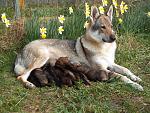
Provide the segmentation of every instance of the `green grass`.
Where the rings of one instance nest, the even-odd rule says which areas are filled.
[[[119,81],[116,81],[109,83],[92,82],[92,85],[88,87],[83,84],[80,81],[77,86],[71,87],[67,87],[59,88],[54,85],[51,87],[38,88],[31,90],[24,88],[20,82],[16,80],[15,75],[13,72],[13,66],[16,55],[17,52],[28,42],[39,38],[39,29],[42,24],[47,28],[48,33],[47,34],[47,38],[67,38],[72,39],[76,38],[80,36],[85,32],[83,26],[85,19],[83,15],[82,5],[80,9],[75,11],[74,15],[68,15],[65,8],[62,12],[66,17],[65,25],[64,26],[66,31],[60,36],[57,31],[57,27],[60,25],[56,19],[60,12],[53,15],[52,20],[51,18],[47,20],[47,18],[41,19],[41,15],[44,16],[51,16],[50,13],[46,14],[42,14],[44,10],[35,12],[33,11],[31,15],[27,19],[25,26],[26,30],[25,41],[24,40],[19,44],[14,43],[13,47],[7,47],[10,48],[0,54],[0,109],[0,113],[8,113],[12,112],[27,113],[37,112],[38,113],[102,113],[149,113],[150,109],[150,78],[149,80],[150,72],[150,37],[149,32],[142,30],[146,28],[136,26],[146,26],[148,30],[150,25],[148,17],[144,14],[148,11],[146,8],[141,10],[140,14],[144,13],[141,17],[139,24],[135,18],[136,22],[129,25],[130,20],[126,20],[123,26],[129,26],[119,32],[120,34],[117,41],[118,45],[116,57],[116,62],[121,65],[127,67],[131,70],[143,80],[140,84],[144,87],[144,91],[140,92],[123,83]],[[133,18],[134,16],[132,10],[127,16]],[[132,30],[130,29],[134,27],[134,23],[138,23],[135,25],[137,29]],[[142,4],[136,8],[143,7],[148,7]],[[145,18],[144,23],[141,23],[143,18]],[[50,10],[52,9],[48,9],[47,12]],[[3,28],[2,25],[0,28]],[[135,10],[137,15],[136,9]]]
[[[128,12],[124,15],[123,19],[123,23],[120,29],[121,34],[122,33],[125,32],[140,33],[150,33],[149,30],[150,32],[150,26],[149,28],[150,22],[150,18],[148,18],[147,14],[150,10],[150,6],[149,8],[150,2],[148,1],[144,1],[142,2],[138,2],[131,5],[131,7],[130,7]]]
[[[68,39],[74,39],[80,36],[84,33],[85,29],[84,28],[84,24],[86,20],[84,15],[83,6],[80,7],[83,9],[75,9],[73,14],[69,15],[68,8],[62,9],[61,12],[55,8],[52,10],[55,10],[56,13],[53,13],[53,16],[48,15],[46,16],[41,16],[41,14],[45,15],[46,14],[47,14],[45,10],[45,13],[38,13],[41,12],[37,9],[34,11],[33,12],[31,18],[26,19],[25,22],[25,29],[27,36],[26,34],[26,38],[29,42],[30,41],[41,38],[40,37],[40,34],[39,29],[42,27],[46,27],[47,29],[47,38],[51,38]],[[62,24],[58,21],[58,17],[61,15],[64,15],[65,17],[65,19],[64,24]],[[58,27],[60,26],[63,25],[64,29],[64,31],[62,35],[61,36],[58,32]]]
[[[41,112],[46,113],[44,112],[50,113],[48,112],[68,113],[72,112],[83,113],[83,112],[88,113],[95,112],[99,113],[101,112],[105,113],[110,112],[110,113],[123,112],[133,113],[137,112],[144,113],[148,113],[150,109],[150,91],[149,86],[150,88],[149,75],[150,71],[148,67],[150,66],[149,62],[150,60],[150,49],[149,40],[142,39],[141,37],[136,37],[128,34],[127,36],[122,36],[118,38],[118,45],[119,47],[117,53],[117,63],[127,67],[133,71],[136,74],[142,78],[143,82],[141,83],[144,88],[144,92],[140,92],[118,81],[110,83],[102,83],[98,82],[96,83],[92,82],[92,86],[87,87],[79,82],[77,87],[64,87],[61,89],[55,86],[42,88],[38,88],[33,90],[25,89],[20,82],[16,80],[15,76],[12,71],[12,67],[14,60],[15,56],[15,52],[11,51],[7,51],[0,55],[1,62],[0,73],[0,86],[1,90],[0,95],[0,112],[4,113],[7,112],[25,112],[29,113],[34,112]]]

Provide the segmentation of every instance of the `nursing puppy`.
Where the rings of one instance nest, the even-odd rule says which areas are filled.
[[[72,78],[72,74],[74,73],[69,73],[67,70],[63,71],[60,69],[54,67],[50,67],[52,66],[45,64],[47,65],[45,65],[40,68],[34,69],[31,73],[28,79],[28,81],[32,83],[37,87],[52,86],[50,85],[54,82],[57,86],[62,87],[62,85],[65,85],[70,86],[74,85],[74,80]]]
[[[88,65],[71,60],[70,60],[66,57],[60,57],[56,62],[54,67],[51,66],[47,64],[42,67],[38,69],[33,70],[31,73],[31,74],[28,79],[31,83],[34,83],[36,87],[51,86],[49,85],[53,82],[51,81],[55,81],[56,85],[60,86],[64,85],[71,86],[76,84],[74,83],[80,79],[82,79],[84,84],[89,85],[90,85],[89,79],[91,81],[106,81],[110,78],[111,74],[103,70],[99,70],[93,69],[89,66]]]
[[[74,73],[75,76],[76,74],[76,77],[79,76],[79,78],[86,78],[83,80],[87,80],[87,79],[91,81],[105,81],[109,80],[111,76],[113,73],[114,72],[109,72],[104,70],[100,70],[97,68],[95,68],[95,69],[91,67],[84,63],[75,61],[73,60],[68,59],[68,57],[61,57],[57,60],[55,65],[61,68],[63,68],[69,70]]]
[[[48,64],[46,64],[40,68],[37,68],[32,71],[28,79],[28,81],[29,81],[35,85],[37,87],[51,86],[52,82],[54,81],[54,77],[49,74],[48,69],[49,71],[49,66],[51,65]]]
[[[68,59],[69,58],[63,57],[61,58],[60,58],[56,61],[55,66],[51,66],[51,65],[47,63],[43,66],[40,68],[34,69],[31,73],[28,79],[32,84],[33,82],[36,87],[50,86],[52,82],[55,82],[56,85],[60,87],[63,85],[72,86],[76,84],[74,83],[80,79],[82,79],[86,85],[90,85],[90,83],[86,76],[82,74],[80,75],[76,73],[72,72],[71,72],[69,68],[65,68],[64,65],[66,65],[66,59],[69,66],[69,62],[70,63]]]

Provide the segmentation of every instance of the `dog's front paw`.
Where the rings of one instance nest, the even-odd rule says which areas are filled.
[[[132,77],[131,75],[131,80],[135,82],[141,82],[143,80],[141,79],[135,75],[133,75]]]
[[[32,89],[36,87],[33,83],[29,82],[27,82],[24,84],[26,88]]]
[[[136,89],[140,91],[144,91],[143,87],[137,83],[131,83],[131,86]]]

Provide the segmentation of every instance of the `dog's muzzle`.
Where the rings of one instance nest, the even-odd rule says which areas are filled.
[[[115,35],[110,35],[109,37],[101,39],[105,42],[110,43],[111,43],[115,41],[116,39]]]
[[[116,39],[115,35],[110,35],[110,39],[112,42],[116,40]]]

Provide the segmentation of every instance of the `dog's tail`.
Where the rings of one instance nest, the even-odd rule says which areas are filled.
[[[25,67],[22,60],[21,54],[18,54],[16,59],[15,62],[14,71],[16,74],[16,76],[22,75],[24,73],[25,69]]]

